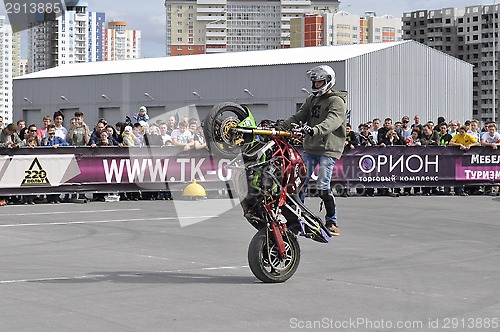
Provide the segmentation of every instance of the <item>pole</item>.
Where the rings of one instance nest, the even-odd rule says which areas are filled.
[[[496,14],[496,0],[494,0],[493,5],[493,72],[492,93],[493,104],[492,111],[492,121],[496,123],[496,58],[497,54],[496,41],[496,22],[495,18]]]

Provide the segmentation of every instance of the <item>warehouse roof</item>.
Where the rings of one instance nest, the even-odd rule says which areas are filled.
[[[115,61],[106,61],[63,65],[53,68],[33,73],[16,78],[21,79],[80,76],[128,73],[189,70],[198,69],[276,65],[317,62],[332,62],[341,61],[395,46],[412,41],[403,41],[402,42],[378,43],[314,47],[281,49],[243,52],[233,52],[214,54],[205,54],[129,60]]]

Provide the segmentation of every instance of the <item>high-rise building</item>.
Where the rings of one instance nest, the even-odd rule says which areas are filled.
[[[498,83],[498,62],[499,22],[499,5],[476,5],[463,8],[445,8],[434,10],[423,10],[403,13],[403,23],[404,39],[412,39],[456,57],[474,65],[473,70],[473,117],[484,122],[494,120],[498,122],[498,102],[499,98]],[[448,119],[452,120],[467,120],[465,119]]]
[[[266,1],[222,0],[165,0],[167,29],[166,27],[167,56],[207,53],[233,52],[285,48],[290,47],[290,20],[303,15],[326,12],[336,12],[340,4],[339,0],[270,0]]]
[[[135,59],[140,58],[141,51],[140,47],[141,43],[141,30],[126,30],[127,23],[125,22],[113,21],[108,23],[108,27],[105,31],[104,38],[104,60],[107,61],[118,60]]]
[[[367,12],[365,18],[342,11],[335,13],[309,14],[305,14],[298,18],[292,18],[290,21],[290,47],[305,47],[331,45],[341,45],[399,41],[402,40],[402,20],[388,15],[378,17],[372,12]]]
[[[90,62],[95,61],[102,61],[103,57],[103,36],[105,25],[105,13],[88,12],[88,3],[80,1],[68,1],[66,4],[66,11],[57,17],[46,15],[43,21],[37,24],[29,30],[29,58],[28,60],[30,72],[34,72],[65,64]]]
[[[26,59],[21,59],[19,60],[19,64],[18,75],[16,76],[22,76],[28,73],[28,60]]]
[[[12,89],[13,59],[13,50],[15,49],[19,50],[19,45],[14,45],[19,42],[18,36],[16,42],[14,39],[11,26],[5,23],[5,17],[0,15],[0,71],[1,75],[0,82],[0,114],[3,118],[5,124],[12,122],[12,105],[13,93]],[[16,54],[16,59],[19,57]]]

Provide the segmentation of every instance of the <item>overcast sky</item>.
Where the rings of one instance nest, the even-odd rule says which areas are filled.
[[[144,0],[140,1],[130,0],[88,0],[89,7],[89,11],[105,12],[108,21],[113,20],[122,20],[128,22],[128,29],[137,29],[142,30],[142,57],[161,57],[165,55],[165,15],[164,0]],[[351,14],[362,15],[367,11],[374,11],[378,16],[389,14],[397,17],[401,17],[403,12],[412,11],[422,9],[438,9],[446,7],[455,7],[462,8],[468,6],[482,4],[493,4],[493,1],[471,0],[430,0],[426,1],[422,0],[342,0],[339,8]],[[5,7],[0,5],[0,12],[5,13]],[[496,1],[500,4],[500,0]]]

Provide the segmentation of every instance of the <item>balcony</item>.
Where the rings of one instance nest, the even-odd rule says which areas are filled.
[[[219,38],[223,38],[227,37],[227,33],[225,31],[223,32],[217,31],[219,32],[212,32],[206,31],[206,35],[205,33],[207,39],[211,37]]]
[[[222,53],[226,53],[227,51],[227,49],[225,48],[206,48],[205,53],[208,54]]]
[[[206,44],[208,48],[210,44],[211,45],[218,45],[218,46],[222,45],[226,45],[227,43],[227,41],[225,40],[206,40]]]
[[[226,19],[226,17],[224,16],[198,16],[197,19],[197,21],[208,21],[208,22],[220,20],[221,21],[225,21]]]
[[[197,7],[197,13],[202,13],[206,14],[215,13],[221,14],[219,13],[225,13],[226,9],[223,7],[215,7],[210,8],[202,7]]]

